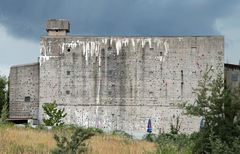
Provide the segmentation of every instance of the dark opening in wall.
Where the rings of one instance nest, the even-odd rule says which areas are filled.
[[[183,83],[183,70],[181,70],[181,80]]]
[[[68,91],[67,89],[66,94],[69,95],[70,93],[69,89]]]
[[[238,81],[238,74],[232,74],[231,79],[231,81]]]
[[[67,75],[70,75],[70,71],[67,71]]]
[[[164,55],[162,54],[164,53],[160,52],[160,56]]]
[[[110,45],[108,48],[109,51],[113,49],[112,48]]]
[[[181,100],[183,97],[183,83],[184,85],[183,78],[183,70],[181,70]]]
[[[66,50],[69,52],[72,50],[69,48]]]
[[[192,46],[191,49],[192,52],[195,52],[197,48],[196,46]]]
[[[31,99],[30,96],[26,96],[25,98],[25,102],[30,102]]]
[[[108,70],[107,74],[111,76],[112,74],[113,76],[113,71],[112,70]]]
[[[155,49],[153,47],[149,49],[152,51]]]

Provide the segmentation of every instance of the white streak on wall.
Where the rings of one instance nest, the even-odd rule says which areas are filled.
[[[163,58],[161,55],[159,58],[160,62],[162,62]]]
[[[99,118],[98,119],[99,115],[99,111],[100,97],[101,83],[101,51],[98,58],[99,59],[98,74],[98,78],[97,89],[96,104],[96,112],[95,110],[96,114],[96,126],[98,126],[98,122]]]
[[[107,44],[109,39],[110,39],[110,45],[112,46],[115,41],[116,52],[118,56],[123,47],[127,47],[131,42],[133,49],[134,53],[137,49],[136,49],[138,46],[139,44],[143,49],[146,45],[146,43],[148,43],[150,48],[152,48],[154,42],[157,46],[157,49],[163,43],[165,51],[164,56],[165,56],[168,54],[169,50],[169,45],[167,41],[163,42],[160,40],[158,40],[156,41],[151,38],[103,38],[105,39],[93,40],[94,41],[88,40],[80,40],[63,43],[62,42],[61,48],[62,46],[62,53],[64,52],[66,47],[73,49],[77,48],[78,47],[82,52],[86,62],[88,64],[90,57],[95,56],[99,56],[100,50],[101,50],[101,46],[105,48]],[[161,59],[164,60],[164,58]]]
[[[89,46],[89,42],[88,41],[85,45],[85,53],[86,51],[85,56],[86,64],[88,64],[88,56],[90,48]]]
[[[144,48],[145,44],[145,39],[142,39],[141,42],[141,47]]]
[[[169,43],[168,45],[167,41],[164,42],[165,54],[164,53],[165,57],[168,53],[169,49]]]
[[[157,46],[159,49],[160,46],[163,42],[160,40],[158,41],[157,42]]]
[[[128,46],[129,40],[127,37],[126,39],[124,39],[120,42],[123,44],[122,47],[124,44],[125,47]]]
[[[110,42],[111,47],[112,46],[113,40],[111,37]]]
[[[43,55],[45,56],[40,56],[39,59],[40,66],[45,62],[49,60],[51,58],[55,58],[60,56],[49,56]]]
[[[48,60],[49,60],[49,58],[51,57],[47,56],[47,51],[45,45],[41,45],[40,49],[40,53],[39,62],[41,67],[42,63]],[[49,50],[49,49],[48,48],[48,50]]]
[[[164,43],[164,47],[165,51],[163,59],[163,62],[165,60],[167,55],[168,55],[169,49],[169,45],[167,41],[167,39]]]
[[[132,45],[135,50],[135,40],[133,39],[131,39]]]
[[[149,47],[152,48],[152,42],[151,38],[148,38],[147,40],[149,44]]]
[[[95,49],[95,42],[90,42],[90,48],[91,58],[93,56]]]
[[[119,55],[119,51],[121,50],[122,46],[121,40],[117,40],[116,43],[116,47],[117,55]]]

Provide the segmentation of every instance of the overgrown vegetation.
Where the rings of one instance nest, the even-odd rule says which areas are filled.
[[[87,146],[85,141],[91,137],[97,134],[99,134],[103,133],[103,131],[99,129],[93,128],[88,128],[76,127],[69,140],[66,136],[64,136],[54,135],[54,139],[56,140],[57,144],[57,149],[56,147],[53,151],[54,154],[63,154],[68,153],[70,154],[83,153],[87,151]]]
[[[112,135],[117,135],[125,137],[132,139],[133,137],[133,136],[124,131],[120,130],[114,130],[112,133]]]
[[[187,114],[191,115],[200,116],[205,119],[204,127],[197,134],[196,140],[194,142],[193,153],[214,153],[218,154],[223,153],[238,153],[240,150],[240,96],[240,88],[232,89],[228,88],[224,83],[222,73],[218,74],[216,79],[212,79],[210,75],[212,69],[207,69],[206,73],[204,74],[203,78],[199,83],[199,88],[196,90],[197,94],[197,98],[195,104],[186,105],[185,107]]]
[[[6,77],[5,76],[1,76],[0,74],[0,123],[5,123],[7,118],[8,118],[8,114],[9,98],[9,88],[6,87],[10,84],[9,83]]]
[[[46,103],[42,106],[44,110],[44,113],[47,114],[48,118],[47,119],[43,119],[44,124],[47,126],[63,126],[64,122],[61,120],[68,114],[64,113],[65,111],[64,107],[63,109],[57,109],[57,105],[55,100],[53,103]]]
[[[180,121],[180,117],[178,115],[176,118],[176,121],[174,125],[173,122],[170,124],[170,134],[178,134],[180,130],[181,125]]]
[[[70,143],[70,141],[75,144],[71,139],[74,133],[77,134],[75,141],[81,136],[79,133],[75,133],[76,126],[71,125],[55,128],[51,130],[43,129],[34,129],[29,127],[23,128],[18,128],[12,124],[0,124],[0,153],[14,153],[12,154],[19,153],[50,153],[58,148],[57,143],[54,138],[54,134],[57,134],[60,138],[64,136]],[[84,142],[87,148],[87,152],[86,150],[85,153],[92,154],[98,153],[98,154],[127,153],[155,153],[156,149],[156,144],[144,141],[131,139],[118,135],[102,134],[102,130],[95,128],[88,128],[89,132],[96,134],[89,139],[85,140]],[[79,145],[78,151],[80,147]]]
[[[156,142],[158,146],[157,149],[157,154],[190,154],[192,153],[193,141],[193,140],[190,135],[180,134],[172,134],[168,133],[170,134],[160,134],[157,138]]]

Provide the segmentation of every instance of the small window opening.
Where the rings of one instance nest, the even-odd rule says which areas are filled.
[[[238,74],[232,74],[231,79],[233,81],[238,81]]]
[[[67,89],[66,94],[69,95],[70,93],[69,89],[68,91]]]
[[[160,52],[160,56],[164,55],[162,54],[164,53]]]
[[[66,50],[69,52],[72,50],[69,48]]]
[[[150,50],[154,50],[153,46],[152,48],[151,46]]]
[[[25,102],[30,102],[30,97],[28,96],[26,97],[25,98]]]
[[[112,75],[112,70],[108,70],[108,75]]]
[[[183,70],[181,70],[181,79],[183,85]]]
[[[195,53],[197,51],[197,47],[193,46],[191,48],[191,54]]]
[[[67,75],[70,75],[70,71],[67,71]]]

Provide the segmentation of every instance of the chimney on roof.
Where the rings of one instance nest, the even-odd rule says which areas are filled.
[[[48,21],[47,19],[46,26],[46,30],[48,33],[48,35],[53,36],[63,36],[67,35],[68,32],[70,32],[70,25],[69,21],[68,21],[64,19],[49,19]]]

